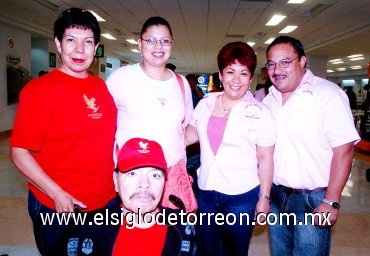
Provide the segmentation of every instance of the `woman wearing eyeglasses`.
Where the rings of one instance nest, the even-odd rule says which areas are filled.
[[[116,150],[121,148],[124,143],[128,140],[135,137],[141,137],[156,141],[162,146],[165,156],[167,162],[169,167],[177,165],[184,157],[184,130],[191,116],[193,110],[191,90],[187,80],[181,76],[184,86],[184,95],[174,72],[164,67],[171,55],[173,40],[172,31],[168,22],[164,19],[160,17],[151,17],[143,25],[138,42],[139,49],[143,60],[139,63],[122,67],[114,71],[107,80],[108,88],[114,99],[118,110],[118,116],[116,138]]]
[[[202,219],[202,225],[197,226],[196,236],[199,255],[248,255],[248,246],[254,226],[251,222],[256,218],[262,222],[264,217],[257,217],[257,213],[268,213],[270,192],[273,172],[273,153],[275,141],[275,124],[269,108],[254,98],[249,89],[256,66],[256,56],[253,49],[244,42],[233,42],[225,45],[220,51],[218,55],[219,76],[224,88],[224,92],[210,93],[200,101],[186,130],[186,138],[187,144],[192,144],[199,140],[201,152],[201,165],[198,171],[198,211],[199,215],[198,224]]]

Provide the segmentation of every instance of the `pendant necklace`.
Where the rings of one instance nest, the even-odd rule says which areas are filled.
[[[231,109],[224,109],[222,106],[222,95],[220,95],[219,106],[220,111],[223,113],[230,113]]]

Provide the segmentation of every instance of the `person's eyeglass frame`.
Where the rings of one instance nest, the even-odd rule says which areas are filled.
[[[291,63],[295,60],[299,58],[299,56],[297,56],[297,57],[291,60],[281,60],[277,62],[267,62],[265,65],[265,66],[267,69],[268,70],[272,70],[276,68],[276,65],[279,65],[279,67],[284,68],[288,68]]]
[[[157,44],[158,41],[162,46],[168,46],[172,45],[173,41],[172,39],[168,38],[164,38],[158,39],[154,37],[148,37],[147,39],[141,38],[140,38],[141,40],[146,42],[148,45],[152,45],[153,46]],[[167,40],[170,42],[165,42],[165,40]]]

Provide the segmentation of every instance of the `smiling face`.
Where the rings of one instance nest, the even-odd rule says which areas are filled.
[[[268,70],[269,77],[275,88],[283,94],[286,98],[290,96],[295,90],[299,85],[305,73],[306,56],[302,56],[300,60],[297,58],[298,54],[294,50],[293,46],[288,43],[283,43],[272,46],[268,52],[268,62],[273,63],[279,63],[281,61],[293,61],[285,69],[276,64],[274,68]]]
[[[65,30],[61,43],[56,37],[55,40],[58,52],[61,54],[62,65],[59,69],[63,72],[75,77],[82,78],[87,77],[87,70],[92,62],[98,45],[94,45],[94,35],[91,29],[68,28]]]
[[[220,75],[220,79],[223,85],[225,91],[224,95],[230,100],[239,100],[244,97],[251,83],[252,79],[252,75],[247,66],[245,66],[236,61],[236,62],[226,66],[222,71]]]
[[[165,46],[161,44],[160,39],[169,39],[172,43],[172,37],[169,30],[166,26],[162,25],[150,25],[145,31],[142,35],[138,42],[139,42],[139,48],[141,53],[143,57],[143,61],[144,65],[155,67],[164,67],[171,55],[172,48],[172,44]],[[150,39],[148,38],[153,38],[158,41],[153,45],[144,40]]]
[[[121,198],[123,205],[124,211],[138,213],[138,209],[140,208],[142,213],[150,212],[154,212],[158,207],[162,194],[164,186],[165,178],[163,171],[152,167],[143,167],[124,173],[119,172],[114,174],[114,181],[116,190],[119,194]]]

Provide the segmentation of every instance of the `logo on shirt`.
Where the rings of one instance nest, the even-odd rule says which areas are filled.
[[[97,113],[97,112],[100,107],[101,106],[97,106],[95,102],[96,102],[96,99],[93,97],[90,98],[90,99],[85,95],[87,94],[83,94],[83,98],[86,104],[88,109],[91,109],[93,113],[92,114],[88,114],[89,117],[93,119],[99,119],[103,116],[102,113]]]
[[[260,115],[259,115],[262,110],[262,109],[259,105],[255,104],[250,104],[245,107],[246,111],[246,116],[247,118],[256,119],[260,119]]]
[[[248,117],[248,132],[256,132],[259,121],[261,117],[262,108],[259,105],[252,103],[250,104],[249,104],[245,107],[246,117],[247,119]]]
[[[90,100],[86,95],[87,94],[83,94],[83,97],[87,105],[87,108],[92,109],[94,114],[95,113],[96,113],[99,108],[100,107],[97,107],[95,103],[96,100],[93,96]]]

